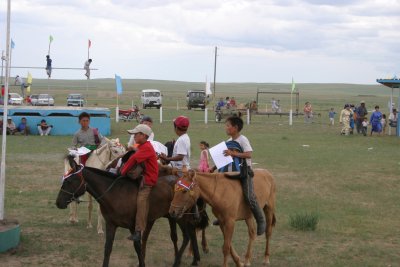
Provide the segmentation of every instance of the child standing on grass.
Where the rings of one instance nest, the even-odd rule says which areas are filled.
[[[367,135],[368,119],[367,120],[366,116],[362,122],[362,133],[365,137]]]
[[[382,117],[380,122],[381,122],[382,129],[382,133],[383,135],[385,134],[387,121],[386,120],[386,115],[384,114],[382,114]]]
[[[201,172],[208,172],[210,171],[209,162],[209,156],[208,152],[209,144],[205,141],[201,141],[199,145],[201,151],[199,164],[198,166],[198,170]]]
[[[334,118],[336,114],[336,111],[335,113],[334,108],[331,108],[329,114],[330,126],[333,126],[334,124]]]

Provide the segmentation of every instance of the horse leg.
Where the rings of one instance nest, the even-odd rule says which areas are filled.
[[[90,229],[93,227],[92,224],[92,219],[93,203],[93,199],[91,195],[89,193],[88,196],[88,217],[87,228]]]
[[[70,215],[69,219],[70,223],[74,224],[77,223],[78,223],[77,212],[77,203],[74,201],[70,203]]]
[[[190,257],[194,256],[193,255],[193,248],[192,241],[190,241],[189,244],[188,253],[186,254]]]
[[[110,223],[107,223],[106,226],[106,240],[104,248],[104,254],[103,263],[103,267],[108,267],[109,265],[110,257],[112,250],[114,240],[116,231],[116,226]]]
[[[138,241],[134,241],[134,246],[136,253],[138,257],[139,264],[138,267],[145,267],[144,259],[143,259],[141,247],[141,242],[140,240]]]
[[[172,243],[173,241],[174,251],[174,256],[176,257],[178,253],[178,247],[177,243],[178,239],[177,233],[176,222],[174,219],[167,217],[169,223],[170,229],[170,236]]]
[[[200,261],[200,255],[197,240],[197,232],[195,226],[189,223],[187,223],[188,230],[191,244],[193,252],[193,257],[192,266],[196,266],[198,265],[198,261]]]
[[[189,242],[190,235],[188,229],[187,222],[181,221],[182,220],[178,221],[178,224],[182,232],[183,239],[182,242],[181,246],[176,255],[175,258],[174,262],[173,267],[177,267],[180,266],[182,256]]]
[[[209,249],[207,240],[206,236],[205,232],[206,234],[206,230],[204,229],[200,230],[202,231],[202,243],[201,241],[203,252],[207,254],[208,252],[209,254]]]
[[[266,205],[263,209],[267,222],[267,227],[265,235],[266,237],[266,245],[263,264],[265,266],[270,265],[270,261],[269,258],[270,254],[269,251],[269,241],[271,237],[272,233],[272,228],[275,224],[276,219],[275,217],[274,210],[270,208],[270,207]]]
[[[146,225],[146,227],[144,231],[143,230],[142,241],[142,254],[143,260],[145,260],[146,252],[147,241],[152,228],[155,222],[156,221],[148,221]]]
[[[248,232],[249,238],[247,249],[245,257],[244,266],[247,267],[251,266],[252,250],[254,241],[256,238],[256,234],[254,221],[252,217],[245,219],[248,228]]]
[[[100,234],[104,234],[103,227],[104,219],[101,212],[100,206],[101,205],[97,203],[98,208],[97,210],[98,214],[97,218],[98,216],[97,225],[97,233]]]
[[[235,221],[231,219],[230,220],[226,220],[220,221],[220,227],[223,233],[224,238],[223,251],[224,258],[222,267],[228,267],[228,259],[230,253],[236,265],[237,266],[242,267],[241,263],[240,262],[240,258],[232,246],[232,240],[234,229],[234,225]]]

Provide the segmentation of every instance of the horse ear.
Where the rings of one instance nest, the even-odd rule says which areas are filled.
[[[76,170],[77,168],[77,164],[75,160],[75,157],[73,155],[69,155],[68,158],[69,163],[72,169]]]
[[[188,171],[188,176],[190,179],[194,179],[193,178],[195,175],[195,171],[191,169]]]

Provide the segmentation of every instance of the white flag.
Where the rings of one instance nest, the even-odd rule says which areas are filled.
[[[206,95],[211,95],[212,93],[210,87],[210,83],[207,78],[206,76],[206,88],[205,89]]]

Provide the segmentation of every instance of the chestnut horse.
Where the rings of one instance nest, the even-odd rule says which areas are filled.
[[[245,258],[244,266],[250,266],[250,260],[252,257],[252,249],[253,243],[256,237],[254,220],[250,208],[244,199],[242,189],[239,180],[232,179],[233,175],[229,175],[229,173],[207,173],[188,171],[176,184],[174,197],[170,209],[170,215],[174,217],[180,217],[189,209],[190,209],[199,197],[203,198],[212,208],[212,212],[218,219],[224,238],[223,252],[224,258],[222,267],[227,267],[229,252],[237,266],[243,266],[238,255],[232,245],[232,240],[234,229],[235,221],[240,220],[245,220],[248,228],[249,241]],[[263,210],[266,218],[267,228],[265,235],[266,239],[266,245],[263,263],[265,265],[269,264],[269,242],[272,232],[272,228],[275,224],[275,199],[276,191],[274,179],[270,173],[264,169],[254,169],[254,188],[258,203]]]
[[[70,172],[64,176],[63,182],[55,204],[61,209],[67,208],[68,204],[75,200],[87,191],[93,196],[100,205],[100,208],[106,222],[106,240],[104,250],[103,266],[108,266],[109,262],[116,230],[119,227],[128,228],[132,234],[134,232],[136,208],[136,198],[138,190],[138,184],[127,177],[119,177],[111,173],[97,169],[78,165],[74,160],[73,156],[68,157],[71,168]],[[139,262],[139,267],[145,267],[145,258],[146,242],[152,226],[156,219],[167,216],[170,204],[173,197],[173,189],[175,182],[175,176],[165,176],[159,178],[157,184],[153,189],[150,195],[150,202],[147,226],[143,234],[142,245],[140,241],[134,241],[134,246]],[[195,232],[195,227],[185,219],[175,221],[168,216],[171,229],[171,238],[174,242],[175,256],[175,261],[173,266],[179,266],[182,255],[190,239],[194,247],[194,254],[192,265],[196,265],[200,259]],[[176,222],[180,227],[183,234],[183,241],[181,247],[178,252],[176,243],[177,239],[176,230]]]

